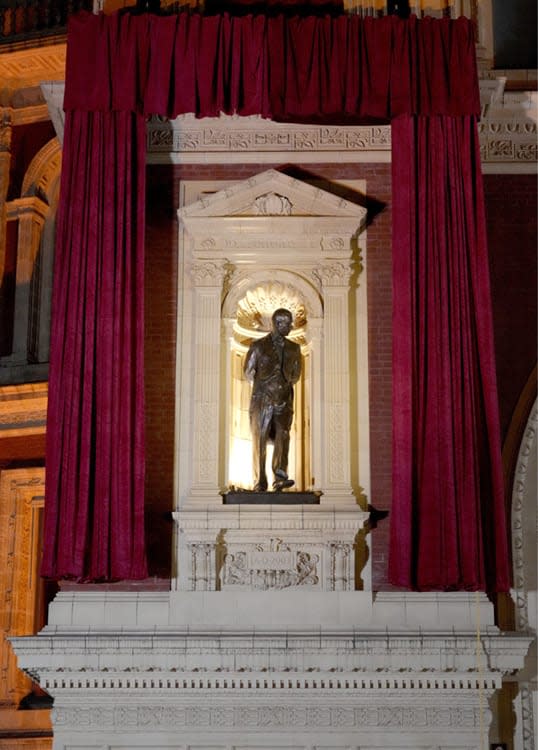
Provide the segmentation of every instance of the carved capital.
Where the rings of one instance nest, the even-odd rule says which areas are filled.
[[[312,277],[323,287],[347,287],[352,273],[352,269],[348,263],[340,262],[335,262],[331,263],[325,263],[312,270]]]
[[[7,220],[29,220],[41,226],[44,222],[49,210],[49,208],[46,203],[36,196],[21,198],[6,203],[7,215]]]
[[[232,276],[234,269],[233,265],[225,261],[199,261],[192,264],[191,269],[191,273],[195,286],[202,287],[217,287],[221,288]]]

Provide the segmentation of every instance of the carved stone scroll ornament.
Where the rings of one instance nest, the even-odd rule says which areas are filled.
[[[282,589],[294,586],[315,586],[319,584],[318,566],[320,558],[318,554],[304,550],[294,549],[279,540],[272,539],[269,545],[257,544],[254,548],[232,552],[226,554],[221,573],[221,581],[223,589],[235,586],[247,587],[254,590]]]

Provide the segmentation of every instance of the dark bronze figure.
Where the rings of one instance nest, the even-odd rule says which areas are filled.
[[[274,476],[273,488],[277,491],[293,486],[294,482],[287,474],[290,431],[293,418],[293,387],[300,377],[301,371],[301,359],[300,346],[286,338],[292,327],[292,314],[284,308],[279,308],[272,315],[272,332],[263,338],[253,342],[247,353],[244,370],[247,379],[253,386],[249,413],[253,447],[253,459],[254,491],[266,491],[268,486],[265,464],[267,443],[272,442],[274,446],[272,465]]]

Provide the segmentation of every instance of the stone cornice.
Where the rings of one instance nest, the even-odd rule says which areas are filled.
[[[0,387],[0,439],[9,436],[23,435],[36,432],[44,433],[46,422],[48,384],[42,384],[27,384],[19,386],[10,386]]]
[[[404,689],[438,691],[492,689],[500,686],[500,678],[522,667],[530,638],[520,634],[500,634],[490,627],[481,635],[478,649],[476,633],[448,631],[435,633],[374,629],[325,629],[321,627],[306,629],[220,628],[212,630],[193,626],[181,628],[131,629],[72,632],[48,626],[38,637],[10,638],[22,668],[50,692],[82,689],[94,692],[109,688],[196,691],[200,689],[220,692],[245,688],[267,691],[310,690],[328,691],[387,690]]]
[[[54,45],[21,50],[0,56],[0,105],[11,107],[15,109],[33,107],[43,104],[43,96],[39,87],[43,80],[56,81],[63,89],[65,74],[66,45],[63,43]]]
[[[347,508],[337,505],[312,505],[308,507],[308,513],[303,512],[302,505],[295,509],[286,505],[232,506],[220,506],[207,508],[184,508],[172,514],[179,527],[184,530],[206,529],[215,531],[225,528],[229,530],[238,529],[244,530],[253,529],[276,530],[280,529],[323,530],[357,530],[363,527],[369,517],[369,513],[361,511],[355,504]]]
[[[376,163],[390,161],[391,138],[390,126],[351,126],[347,127],[281,124],[257,117],[226,116],[198,119],[188,113],[172,121],[156,116],[149,120],[147,134],[147,159],[149,164],[180,163],[253,163],[260,164],[297,163],[317,163],[325,161],[367,162]],[[483,171],[489,173],[500,172],[535,173],[538,156],[536,123],[538,118],[537,92],[531,90],[518,92],[505,91],[506,76],[495,76],[495,71],[486,71],[480,82],[482,109],[479,131]],[[63,114],[61,107],[63,96],[63,83],[55,82],[46,85],[45,95],[60,141],[63,134]]]

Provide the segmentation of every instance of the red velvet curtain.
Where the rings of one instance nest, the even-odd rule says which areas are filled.
[[[70,20],[65,105],[67,116],[55,295],[60,299],[55,315],[50,390],[45,573],[96,578],[141,576],[146,572],[142,560],[142,439],[141,308],[134,300],[142,293],[143,171],[141,114],[216,116],[221,113],[258,114],[280,120],[348,121],[399,118],[393,132],[395,243],[394,303],[398,342],[395,351],[395,488],[391,571],[396,581],[409,587],[474,588],[484,585],[485,549],[499,554],[496,570],[507,572],[507,558],[499,541],[505,532],[499,501],[494,379],[487,314],[474,317],[462,308],[460,326],[444,323],[444,308],[462,305],[472,291],[473,306],[488,305],[480,193],[467,187],[479,171],[479,153],[441,130],[435,141],[419,135],[421,116],[448,126],[474,128],[468,118],[480,112],[472,25],[467,20],[334,17],[202,16],[184,13],[167,17],[121,14],[108,16],[83,13]],[[457,351],[470,368],[455,357],[470,384],[464,400],[450,399],[448,416],[406,397],[417,390],[415,369],[421,362],[419,345],[426,333],[416,334],[424,323],[424,331],[445,331],[446,341],[428,334],[429,355]],[[441,237],[445,255],[470,269],[455,298],[448,295],[453,285],[451,276],[431,287],[435,274],[425,274],[413,259],[417,253],[433,254],[426,267],[435,268]],[[120,278],[104,279],[120,261],[134,265],[122,306],[110,308],[101,304],[101,285],[123,288]],[[118,356],[118,345],[100,337],[99,330],[119,327],[132,345],[130,356]],[[465,500],[445,511],[444,484],[456,481],[465,486]],[[133,139],[105,126],[132,114]],[[125,408],[109,396],[129,372]],[[454,193],[455,207],[465,206],[453,219],[447,208],[454,182],[467,185]],[[415,481],[416,461],[433,465],[427,480]],[[426,454],[416,449],[418,429],[422,443],[436,434],[435,447]],[[425,295],[430,304],[411,313],[408,300]],[[432,147],[439,159],[437,178],[425,162]],[[121,554],[114,548],[120,516],[125,534]],[[435,203],[417,200],[426,185],[438,196]],[[461,551],[471,537],[476,547],[462,566]],[[430,564],[437,575],[421,580],[416,569]],[[458,422],[458,408],[473,412],[451,431],[446,422]],[[124,159],[124,140],[133,145],[131,168]],[[125,431],[121,449],[109,440],[118,430]],[[126,198],[119,217],[115,200],[124,188]],[[119,225],[105,232],[109,209]],[[434,388],[444,394],[448,368]],[[451,456],[461,451],[462,459],[452,473]],[[487,579],[504,588],[507,574]],[[427,369],[421,388],[432,393]],[[425,231],[423,210],[432,213]],[[116,506],[111,488],[118,488]],[[124,316],[116,327],[119,308]]]
[[[73,112],[66,113],[60,208],[58,218],[53,297],[47,434],[45,527],[42,575],[94,580],[135,579],[147,576],[144,543],[144,449],[143,334],[145,163],[145,119],[130,112]]]
[[[182,13],[168,17],[120,15],[105,16],[82,13],[70,20],[64,108],[90,111],[116,109],[175,116],[190,111],[199,116],[218,116],[220,112],[243,115],[259,114],[279,120],[387,118],[400,114],[479,114],[479,97],[472,26],[467,19],[400,19],[393,15],[377,19],[354,16],[327,17],[212,16]]]
[[[392,120],[393,142],[392,171],[396,194],[393,209],[393,503],[391,519],[390,576],[393,583],[422,590],[442,589],[507,590],[510,584],[504,503],[486,237],[477,133],[475,117],[402,117]]]

